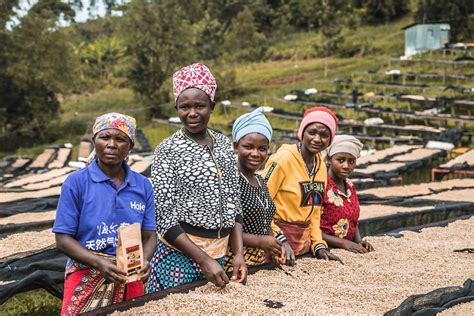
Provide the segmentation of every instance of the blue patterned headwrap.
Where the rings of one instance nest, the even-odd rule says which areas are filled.
[[[247,113],[237,118],[233,125],[232,134],[234,141],[237,142],[243,137],[248,134],[255,133],[261,134],[267,138],[269,142],[271,142],[272,134],[272,128],[268,120],[263,113],[263,108],[259,108],[249,113]]]

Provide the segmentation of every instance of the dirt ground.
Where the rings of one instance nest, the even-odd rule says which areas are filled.
[[[221,290],[209,284],[186,294],[172,294],[161,300],[149,302],[144,306],[128,310],[122,314],[131,315],[145,315],[151,313],[170,314],[189,313],[206,314],[249,313],[268,314],[279,313],[360,314],[379,315],[396,307],[410,295],[426,293],[438,288],[450,286],[461,286],[466,279],[474,276],[473,254],[457,253],[452,250],[474,247],[474,218],[453,222],[447,227],[426,228],[421,233],[405,231],[402,239],[388,236],[367,238],[374,246],[377,251],[363,255],[358,255],[342,250],[333,250],[344,261],[344,265],[333,261],[323,261],[311,258],[298,260],[296,267],[285,267],[281,270],[260,271],[248,277],[248,285],[232,284]],[[274,309],[266,305],[272,305],[280,308]]]

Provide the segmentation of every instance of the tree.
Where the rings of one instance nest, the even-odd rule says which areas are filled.
[[[183,66],[195,60],[196,53],[193,47],[193,31],[185,13],[179,3],[173,0],[164,0],[153,2],[138,0],[127,6],[123,18],[121,31],[126,48],[126,53],[131,62],[128,77],[133,89],[145,105],[152,107],[152,114],[160,113],[161,109],[156,106],[169,100],[171,84],[163,88],[163,83],[170,78],[172,74],[179,66]]]
[[[222,56],[223,52],[224,32],[222,24],[216,19],[211,17],[209,13],[206,11],[202,19],[198,23],[194,24],[193,29],[194,29],[196,50],[198,55],[200,59],[209,60],[216,59]]]
[[[87,43],[88,42],[81,42],[74,50],[75,55],[79,57],[81,66],[80,65],[81,78],[84,82],[88,77],[101,80],[104,83],[108,83],[113,76],[114,68],[119,62],[125,54],[125,47],[123,42],[116,36],[100,36],[95,41]]]
[[[352,12],[352,7],[350,1],[340,0],[316,0],[312,3],[317,9],[313,15],[313,21],[314,25],[319,31],[322,37],[322,43],[316,43],[315,47],[321,56],[327,56],[333,54],[342,43],[344,40],[342,33],[343,28],[347,23]]]
[[[461,40],[469,38],[472,34],[473,30],[469,23],[469,14],[474,13],[474,2],[471,0],[419,0],[417,10],[415,16],[415,21],[419,23],[446,22],[450,24],[451,28],[451,35],[454,40]]]
[[[409,12],[409,0],[366,0],[365,6],[367,10],[365,15],[367,23],[372,24],[385,23],[391,21],[400,17]]]
[[[225,47],[228,52],[232,52],[233,58],[239,61],[258,61],[262,60],[268,47],[265,35],[262,33],[258,32],[255,23],[254,17],[250,9],[246,7],[243,11],[238,14],[236,18],[233,19],[229,33],[227,35],[225,43]]]
[[[2,15],[2,49],[0,49],[0,58],[2,66],[0,70],[0,113],[2,113],[2,133],[0,141],[5,145],[6,149],[15,147],[19,144],[26,145],[43,141],[51,135],[51,124],[56,120],[59,109],[59,103],[56,97],[56,93],[65,91],[71,86],[75,76],[71,48],[68,44],[64,35],[57,27],[58,18],[68,19],[72,17],[73,11],[59,1],[45,0],[36,3],[24,17],[18,18],[18,22],[14,24],[8,24],[12,19],[17,4],[12,0],[9,6],[2,9],[10,9],[8,14]]]

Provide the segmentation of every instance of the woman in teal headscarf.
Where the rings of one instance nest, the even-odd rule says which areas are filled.
[[[242,115],[234,122],[232,133],[234,141],[234,149],[238,156],[238,168],[240,175],[239,179],[241,191],[240,197],[243,217],[243,231],[244,257],[247,265],[256,265],[271,261],[283,263],[286,256],[288,264],[294,264],[293,252],[287,243],[284,235],[280,234],[274,236],[271,225],[276,209],[264,180],[257,172],[267,160],[268,150],[272,135],[272,128],[261,107],[252,112]],[[230,253],[227,262],[227,267],[230,267]]]

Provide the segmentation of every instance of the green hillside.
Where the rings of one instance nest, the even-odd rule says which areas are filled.
[[[228,98],[237,106],[243,101],[293,113],[302,113],[309,105],[285,102],[282,98],[293,90],[315,88],[320,91],[348,94],[355,89],[362,94],[382,94],[388,98],[360,98],[360,102],[370,102],[390,108],[408,106],[388,97],[395,94],[422,94],[427,96],[466,97],[454,91],[380,86],[358,83],[368,81],[401,82],[400,78],[386,76],[385,72],[390,69],[420,73],[440,70],[428,64],[405,65],[395,61],[404,51],[404,26],[411,24],[422,14],[439,14],[420,5],[420,1],[389,2],[382,8],[373,1],[330,2],[295,0],[277,2],[236,0],[224,5],[217,0],[203,2],[195,0],[186,5],[167,0],[155,3],[134,1],[125,6],[123,17],[108,17],[70,25],[51,32],[60,14],[72,14],[65,6],[55,7],[56,2],[37,4],[11,31],[7,28],[1,33],[18,52],[0,50],[0,58],[6,56],[6,71],[0,73],[0,88],[4,91],[6,104],[0,99],[0,112],[7,112],[0,133],[0,139],[6,146],[0,150],[0,157],[11,155],[38,155],[46,145],[68,143],[77,145],[81,136],[88,133],[95,117],[105,112],[118,111],[134,116],[153,147],[176,129],[151,119],[176,116],[171,103],[171,75],[174,69],[199,60],[209,66],[218,79],[218,102]],[[246,109],[233,106],[226,108],[219,104],[211,120],[211,127],[229,132],[229,124]],[[469,41],[470,8],[460,24],[453,27],[453,38]],[[270,120],[276,128],[295,129],[298,122],[271,116]],[[368,114],[340,108],[337,112],[346,119],[364,120]],[[343,97],[329,97],[323,93],[316,96],[343,105],[350,99]],[[469,66],[462,69],[444,69],[444,73],[455,75],[470,70]],[[428,85],[440,85],[440,79],[422,78],[419,82]],[[473,76],[457,85],[468,87],[474,85]],[[436,53],[415,58],[447,58]],[[38,44],[22,47],[21,42],[32,43],[33,37]],[[0,17],[1,23],[12,14],[13,10]],[[452,83],[443,78],[443,85]],[[354,84],[348,83],[343,80],[353,80]],[[16,103],[13,98],[20,94]]]

